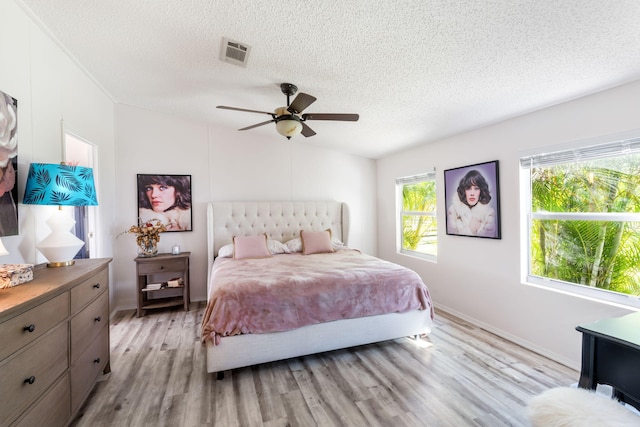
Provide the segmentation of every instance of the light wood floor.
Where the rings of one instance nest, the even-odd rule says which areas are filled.
[[[549,388],[577,383],[578,373],[447,314],[437,312],[436,327],[430,336],[417,341],[407,338],[229,371],[221,381],[206,373],[204,349],[199,342],[199,328],[204,309],[203,303],[192,303],[189,313],[177,308],[151,312],[144,317],[136,319],[134,310],[117,313],[111,321],[111,374],[97,385],[73,426],[352,426],[528,426],[524,408],[529,398]]]

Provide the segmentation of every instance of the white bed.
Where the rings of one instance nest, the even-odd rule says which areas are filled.
[[[431,331],[432,321],[430,310],[414,310],[404,313],[394,313],[334,321],[301,327],[293,330],[273,333],[235,335],[222,338],[220,345],[206,344],[207,371],[221,373],[227,370],[268,362],[408,336],[427,334]],[[216,255],[221,247],[232,242],[233,236],[245,236],[266,233],[269,238],[284,242],[299,237],[300,230],[332,230],[332,236],[348,245],[348,210],[345,204],[334,201],[301,201],[297,202],[213,202],[208,205],[207,216],[208,260],[208,282],[210,282],[211,269]],[[208,295],[210,295],[210,283],[208,283]]]

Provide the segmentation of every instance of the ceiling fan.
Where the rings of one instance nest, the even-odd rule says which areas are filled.
[[[277,131],[288,139],[301,133],[304,137],[310,137],[316,134],[305,122],[309,120],[342,121],[356,121],[360,118],[358,114],[315,113],[309,113],[301,114],[303,110],[316,101],[316,97],[300,92],[290,104],[290,97],[296,94],[298,89],[294,84],[288,83],[282,83],[280,86],[282,93],[286,95],[287,99],[287,106],[276,108],[273,113],[269,112],[246,109],[226,106],[217,106],[217,108],[231,110],[257,113],[270,115],[272,119],[267,121],[239,129],[240,131],[247,130],[275,122]]]

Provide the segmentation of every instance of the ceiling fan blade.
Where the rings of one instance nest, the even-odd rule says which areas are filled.
[[[316,98],[312,96],[305,93],[299,93],[287,109],[290,113],[299,114],[311,104],[316,101]]]
[[[303,114],[302,117],[303,120],[320,120],[341,121],[358,121],[360,115],[356,114],[345,114],[323,113],[309,113],[307,114]]]
[[[303,122],[301,122],[302,126],[302,129],[301,134],[306,137],[310,137],[316,135],[316,132],[314,131],[307,125]]]
[[[276,121],[275,120],[274,118],[273,120],[271,120],[263,122],[253,125],[249,126],[244,128],[238,129],[240,131],[252,129],[257,127],[265,125]]]
[[[225,106],[218,106],[215,108],[230,110],[248,112],[258,113],[271,115],[273,117],[274,113],[262,111],[246,109],[233,107]]]

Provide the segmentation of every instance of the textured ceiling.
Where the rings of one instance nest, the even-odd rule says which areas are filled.
[[[319,99],[304,112],[329,113],[360,113],[360,122],[307,122],[318,134],[310,138],[296,137],[297,142],[322,146],[372,158],[500,121],[640,78],[640,0],[450,0],[376,1],[358,0],[327,1],[239,0],[17,0],[38,20],[117,102],[211,123],[218,127],[236,129],[267,120],[269,116],[216,109],[219,104],[269,112],[287,102],[278,85],[287,81]],[[252,48],[246,69],[219,60],[223,36],[244,43]],[[272,124],[242,132],[242,136],[274,141],[282,139]]]

